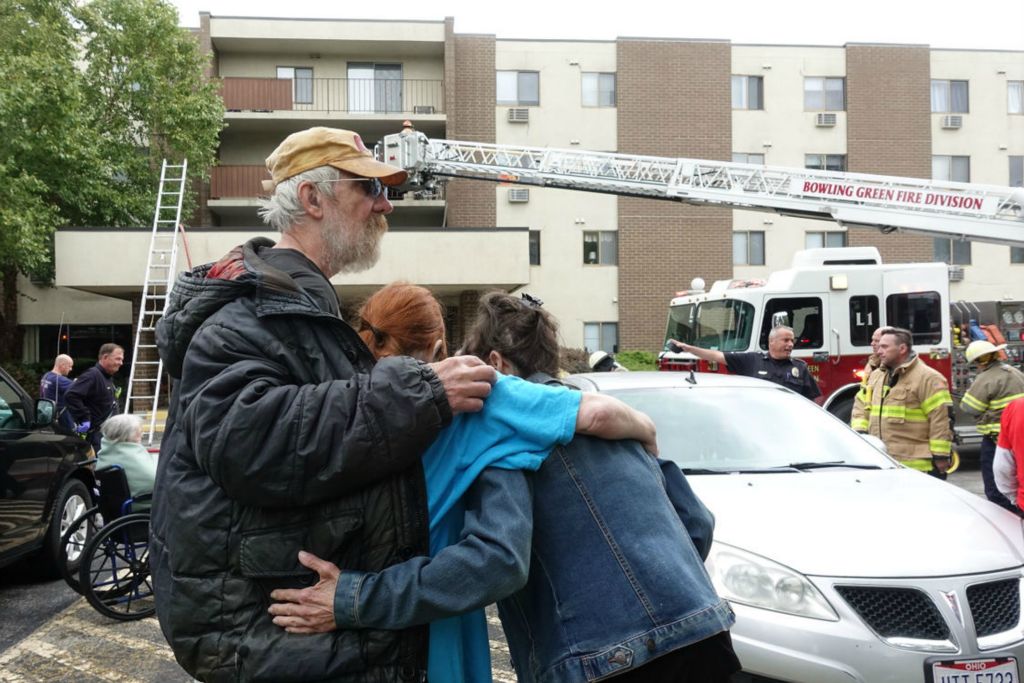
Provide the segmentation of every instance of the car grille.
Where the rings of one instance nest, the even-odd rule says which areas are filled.
[[[1006,580],[975,585],[968,587],[966,593],[974,620],[977,636],[982,637],[1006,631],[1015,627],[1020,622],[1020,605],[1019,580],[1015,578]]]
[[[948,627],[932,601],[921,591],[915,589],[884,587],[837,586],[836,590],[853,608],[876,633],[885,638],[907,638],[929,640],[947,640],[950,636]]]

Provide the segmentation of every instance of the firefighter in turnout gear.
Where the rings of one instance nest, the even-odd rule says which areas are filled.
[[[978,373],[963,397],[960,405],[963,412],[974,418],[978,432],[982,435],[980,462],[985,494],[989,500],[1011,510],[1016,508],[997,488],[993,474],[993,461],[1000,430],[1000,421],[1003,410],[1010,402],[1018,398],[1024,398],[1024,373],[1005,363],[999,358],[1000,352],[1006,345],[993,345],[990,341],[977,340],[968,345],[965,354],[968,363],[977,363]]]
[[[906,466],[926,472],[935,472],[942,479],[950,466],[953,433],[950,422],[952,400],[945,377],[922,362],[912,349],[912,335],[907,329],[885,328],[877,348],[881,366],[873,371],[854,405],[851,426],[858,431],[870,434],[882,440],[890,455]]]

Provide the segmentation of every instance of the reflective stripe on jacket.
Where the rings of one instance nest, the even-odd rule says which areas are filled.
[[[855,430],[861,432],[867,432],[869,427],[866,407],[869,402],[867,398],[869,394],[867,390],[868,381],[871,375],[880,366],[880,361],[877,354],[871,354],[864,368],[859,390],[854,398],[853,412],[851,418],[851,427]]]
[[[885,444],[890,455],[899,460],[929,458],[933,455],[947,455],[951,452],[952,436],[948,408],[952,403],[945,376],[921,362],[916,355],[892,371],[899,377],[893,387],[889,386],[890,372],[884,367],[873,370],[854,403],[851,425],[855,430],[869,433],[881,439]]]
[[[961,409],[973,418],[979,433],[995,438],[1000,432],[1000,419],[1004,408],[1012,401],[1018,398],[1024,398],[1024,373],[1002,362],[994,362],[979,373],[961,400]]]

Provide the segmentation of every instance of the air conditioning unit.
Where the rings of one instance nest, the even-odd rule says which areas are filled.
[[[508,121],[511,123],[529,123],[529,108],[510,108],[508,111]]]
[[[944,129],[961,129],[963,122],[963,115],[946,115],[942,117],[941,126]]]
[[[432,105],[415,105],[413,108],[413,113],[417,115],[430,115],[435,113],[435,107]]]
[[[508,189],[508,203],[527,203],[529,200],[530,189]]]
[[[815,124],[818,127],[834,127],[837,123],[837,117],[836,113],[826,112],[817,113]]]
[[[964,270],[962,266],[956,265],[948,265],[949,282],[959,282],[964,280]]]

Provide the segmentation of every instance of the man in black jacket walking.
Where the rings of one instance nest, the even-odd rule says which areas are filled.
[[[180,664],[192,675],[203,681],[421,681],[426,668],[426,626],[400,631],[350,630],[307,636],[289,634],[273,625],[267,610],[272,589],[307,585],[317,577],[297,562],[298,550],[306,549],[341,566],[373,572],[429,550],[425,490],[419,457],[455,412],[479,410],[496,376],[477,358],[458,357],[427,365],[402,356],[376,362],[354,330],[341,319],[339,302],[329,277],[373,266],[391,207],[383,187],[403,183],[406,172],[374,160],[355,132],[315,127],[289,136],[267,160],[269,197],[260,214],[283,235],[276,245],[264,238],[251,239],[219,260],[179,276],[157,333],[161,356],[176,385],[161,451],[153,504],[150,557],[159,620]]]
[[[100,347],[96,364],[84,372],[76,379],[67,392],[65,398],[67,409],[76,425],[76,431],[85,435],[96,453],[100,450],[101,438],[100,429],[108,417],[118,413],[117,390],[113,383],[112,379],[124,363],[124,349],[115,343],[106,343]]]

